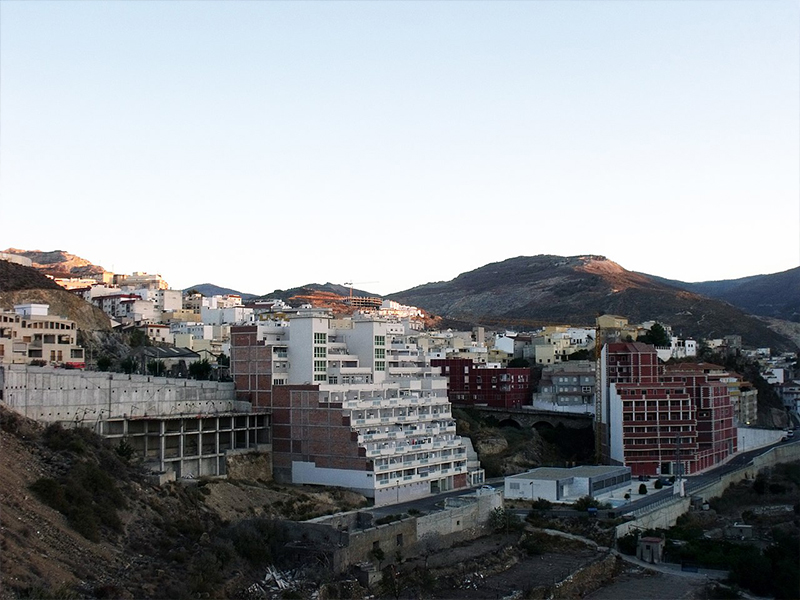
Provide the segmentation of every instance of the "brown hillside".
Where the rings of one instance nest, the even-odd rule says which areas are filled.
[[[487,265],[460,275],[451,281],[431,283],[390,295],[391,299],[419,307],[448,319],[499,327],[532,328],[547,324],[593,325],[598,314],[609,313],[627,316],[633,323],[653,319],[671,325],[678,334],[698,338],[715,338],[730,334],[740,334],[745,344],[752,347],[769,346],[777,350],[797,350],[795,344],[784,336],[769,329],[763,322],[726,303],[676,288],[639,273],[631,272],[601,256],[582,256],[566,257],[541,255],[530,257],[518,257]]]
[[[63,290],[58,284],[35,269],[0,259],[0,292],[6,292],[19,290],[38,289]]]
[[[75,321],[78,329],[86,331],[94,331],[98,330],[105,331],[111,329],[109,317],[102,311],[74,294],[56,286],[57,289],[34,289],[0,292],[0,309],[13,310],[13,305],[28,303],[41,303],[50,305],[49,314],[66,317]]]
[[[75,277],[101,273],[104,271],[103,267],[96,265],[85,259],[61,250],[46,251],[36,250],[25,250],[13,248],[8,248],[4,252],[11,254],[16,254],[31,259],[34,268],[44,273],[55,276]]]

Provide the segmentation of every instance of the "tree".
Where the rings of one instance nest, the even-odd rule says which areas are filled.
[[[151,375],[158,376],[163,376],[166,371],[166,366],[163,360],[157,360],[153,359],[155,360],[148,361],[147,366],[148,371]]]
[[[530,363],[526,359],[517,357],[508,362],[508,368],[525,368],[530,367]]]
[[[637,341],[659,347],[671,346],[671,340],[663,326],[655,322],[647,333],[637,338]]]
[[[131,332],[129,344],[133,348],[149,345],[150,341],[146,334],[140,329],[135,329]]]
[[[568,361],[579,360],[590,360],[593,358],[593,354],[590,350],[586,349],[582,349],[568,355]]]
[[[227,367],[230,366],[230,359],[226,354],[222,353],[217,357],[217,364],[221,366]]]
[[[132,374],[136,369],[137,365],[136,360],[132,357],[127,357],[120,362],[120,366],[124,373],[128,374]]]
[[[212,368],[211,363],[206,359],[194,362],[189,365],[189,375],[193,378],[199,380],[207,380],[211,374]]]
[[[113,362],[111,358],[105,355],[101,355],[96,362],[97,369],[104,372],[109,370]]]
[[[647,494],[647,488],[646,484],[642,483],[641,483],[638,489],[638,493],[641,495],[643,495]]]

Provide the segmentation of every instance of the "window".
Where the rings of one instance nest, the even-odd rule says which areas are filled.
[[[375,370],[378,371],[385,371],[385,361],[376,361],[375,364]]]
[[[314,371],[319,372],[325,372],[327,369],[327,362],[323,360],[315,360],[314,363]]]
[[[314,344],[326,344],[327,342],[327,334],[325,333],[314,333]]]
[[[314,377],[314,381],[317,382],[327,382],[327,376],[324,374],[315,374]]]
[[[377,336],[376,334],[375,339],[375,346],[385,346],[385,336]]]
[[[315,346],[314,349],[314,357],[317,358],[325,358],[327,355],[327,348],[324,346]]]
[[[375,358],[378,359],[384,359],[385,357],[385,349],[381,348],[376,348],[375,351]]]

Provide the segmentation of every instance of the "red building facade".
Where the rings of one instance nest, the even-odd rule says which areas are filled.
[[[455,404],[482,405],[503,408],[512,408],[531,404],[532,392],[530,381],[530,372],[528,368],[488,368],[475,363],[468,359],[432,359],[431,366],[440,367],[443,375],[449,378],[448,396],[450,401]]]
[[[737,451],[737,431],[733,421],[733,407],[727,385],[689,365],[675,365],[667,369],[660,365],[654,347],[639,343],[611,343],[603,351],[603,385],[604,391],[602,418],[607,436],[604,453],[611,462],[620,462],[631,468],[633,475],[667,475],[692,474],[718,464]]]

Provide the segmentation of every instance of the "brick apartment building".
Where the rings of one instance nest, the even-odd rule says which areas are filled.
[[[251,401],[254,407],[266,407],[272,412],[273,474],[280,481],[348,487],[374,499],[376,505],[396,503],[482,482],[482,471],[468,467],[472,446],[455,433],[455,425],[447,395],[447,382],[438,368],[425,364],[424,356],[406,337],[402,326],[373,318],[335,319],[327,313],[313,312],[293,316],[287,325],[273,322],[231,328],[231,371],[239,399]]]
[[[482,405],[503,408],[512,408],[530,404],[532,395],[530,372],[528,368],[492,368],[477,364],[469,359],[431,359],[432,366],[441,368],[442,372],[449,380],[449,388],[448,395],[451,402],[455,404]]]
[[[733,421],[733,408],[727,384],[689,365],[674,365],[667,368],[659,364],[655,348],[638,342],[605,344],[601,359],[601,412],[598,419],[602,453],[605,460],[631,467],[633,475],[657,475],[692,474],[717,464],[737,451],[737,431]]]

